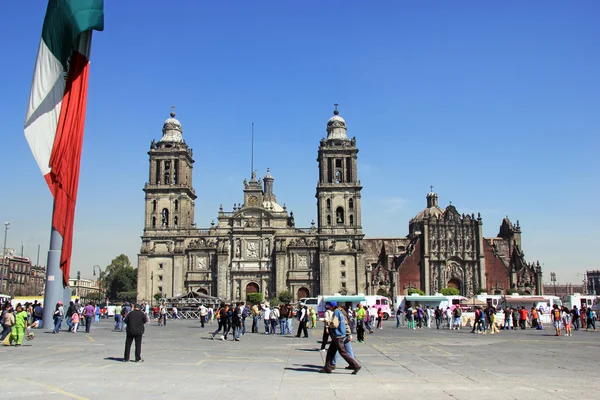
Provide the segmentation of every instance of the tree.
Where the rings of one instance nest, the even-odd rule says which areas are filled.
[[[137,292],[137,269],[132,267],[130,260],[125,254],[122,254],[111,261],[111,263],[106,269],[104,276],[104,287],[108,295],[111,299],[130,300],[135,300],[135,295],[133,299],[131,299],[131,292]]]
[[[161,293],[157,293],[153,296],[157,303],[159,302],[162,297],[162,294]]]
[[[456,296],[460,295],[460,291],[456,288],[451,287],[447,287],[440,290],[440,293],[445,296]]]
[[[287,304],[291,302],[292,300],[292,294],[287,290],[283,290],[279,292],[278,297],[279,301],[282,303]]]
[[[260,304],[263,300],[263,293],[248,293],[247,296],[247,301],[250,303],[256,304]]]
[[[383,288],[379,288],[377,292],[377,295],[387,297],[391,297],[389,292]]]
[[[276,297],[269,299],[270,305],[271,307],[275,307],[279,306],[280,302],[280,300]]]
[[[412,288],[408,290],[408,295],[417,294],[421,295],[425,295],[424,291],[414,288]]]

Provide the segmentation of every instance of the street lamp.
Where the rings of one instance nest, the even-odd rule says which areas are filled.
[[[6,264],[6,250],[7,232],[9,228],[10,224],[9,222],[4,222],[5,228],[5,233],[4,242],[3,253],[2,268],[0,271],[0,293],[2,293],[3,289],[3,283],[4,271]]]
[[[582,294],[586,294],[588,293],[587,282],[587,273],[577,273],[578,276],[583,276],[583,283],[582,288],[584,293]]]
[[[93,268],[93,276],[96,276],[96,267],[97,267],[99,272],[98,273],[98,289],[101,296],[103,297],[102,294],[102,271],[100,266],[98,265],[94,265]]]
[[[551,281],[553,284],[554,288],[554,292],[555,296],[557,295],[556,284],[556,273],[552,272],[550,274]]]

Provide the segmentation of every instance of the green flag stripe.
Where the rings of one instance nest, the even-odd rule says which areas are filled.
[[[73,44],[81,32],[89,30],[94,30],[103,31],[104,25],[103,0],[49,0],[43,27],[42,38],[47,47],[63,66],[66,67],[67,61],[73,49]]]

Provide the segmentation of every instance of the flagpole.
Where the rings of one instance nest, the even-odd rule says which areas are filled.
[[[60,266],[61,252],[63,239],[59,232],[51,225],[51,235],[47,261],[46,280],[44,293],[43,312],[43,328],[48,329],[53,328],[53,315],[57,302],[63,298],[64,291],[63,276]],[[53,213],[54,215],[54,206]]]

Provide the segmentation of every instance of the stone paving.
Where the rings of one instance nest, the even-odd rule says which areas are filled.
[[[58,335],[36,329],[36,338],[20,347],[0,347],[0,398],[5,399],[188,399],[193,396],[205,399],[351,399],[365,397],[379,400],[405,398],[442,399],[567,399],[600,398],[596,359],[600,350],[600,332],[575,332],[573,337],[554,337],[551,329],[502,332],[497,335],[476,335],[465,329],[458,331],[396,329],[391,321],[385,323],[383,328],[368,336],[365,344],[354,343],[354,351],[363,368],[356,377],[342,367],[346,365],[340,357],[339,368],[332,374],[318,374],[326,353],[318,352],[321,329],[310,330],[308,339],[277,335],[247,334],[239,342],[211,340],[208,334],[215,324],[202,329],[197,321],[169,321],[166,327],[147,325],[143,346],[144,363],[122,362],[125,333],[113,331],[113,323],[107,320],[93,325],[91,334],[62,332]]]

